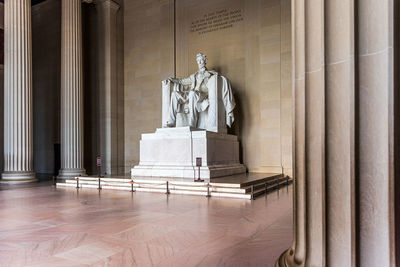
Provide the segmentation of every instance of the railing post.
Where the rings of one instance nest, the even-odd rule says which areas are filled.
[[[135,192],[134,187],[134,182],[132,179],[130,183],[131,185],[131,192]]]
[[[207,193],[206,197],[209,197],[207,198],[211,197],[210,188],[211,187],[209,183],[208,182],[206,186],[207,188]]]
[[[166,194],[170,194],[169,187],[169,183],[170,182],[166,181]]]
[[[79,188],[79,178],[75,178],[76,182],[77,182],[76,187],[78,190]]]
[[[251,200],[254,200],[254,185],[251,185]]]
[[[267,184],[268,183],[264,183],[265,189],[265,194],[267,194],[268,193]]]

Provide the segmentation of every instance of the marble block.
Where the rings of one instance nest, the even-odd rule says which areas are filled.
[[[140,143],[140,161],[138,165],[131,169],[131,175],[135,177],[141,176],[164,177],[198,178],[198,167],[196,167],[196,158],[202,157],[202,166],[200,169],[200,178],[212,178],[242,173],[246,173],[246,168],[239,160],[239,144],[236,136],[227,134],[218,133],[186,127],[177,127],[175,128],[158,128],[155,133],[143,134]]]

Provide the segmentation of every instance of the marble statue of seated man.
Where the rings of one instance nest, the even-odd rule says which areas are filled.
[[[221,108],[218,108],[219,103],[223,104],[224,108],[225,122],[230,128],[234,121],[233,109],[235,108],[235,102],[230,84],[226,78],[214,71],[206,69],[207,57],[200,52],[196,57],[199,70],[195,73],[186,78],[181,79],[169,78],[162,82],[163,88],[163,105],[169,105],[168,110],[163,106],[163,127],[191,126],[195,128],[212,129],[218,129],[217,125]],[[186,125],[177,125],[177,113],[181,113],[186,114]],[[217,130],[212,131],[219,132]]]

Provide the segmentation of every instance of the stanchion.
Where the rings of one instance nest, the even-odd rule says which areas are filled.
[[[76,188],[79,189],[79,178],[75,178],[76,182]]]
[[[265,189],[265,194],[267,194],[268,193],[267,184],[268,183],[264,183]]]
[[[251,185],[251,200],[254,200],[254,185]]]
[[[289,185],[289,176],[286,176],[287,181],[287,185]]]
[[[98,181],[98,188],[97,189],[101,190],[102,189],[101,186],[101,179],[99,176]]]
[[[134,182],[132,179],[130,183],[131,185],[131,192],[135,192],[134,187]]]
[[[170,194],[169,187],[169,183],[170,182],[166,181],[166,194]]]
[[[55,176],[52,176],[53,181],[53,185],[56,185],[56,180]]]
[[[196,158],[196,165],[198,168],[198,179],[193,180],[196,182],[204,182],[204,180],[200,178],[200,168],[202,165],[202,158]]]
[[[211,193],[210,190],[211,186],[208,182],[206,186],[207,188],[207,193],[206,197],[208,198],[211,197]]]

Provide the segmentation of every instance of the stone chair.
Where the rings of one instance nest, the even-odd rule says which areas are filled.
[[[209,104],[208,108],[204,111],[198,113],[198,117],[197,128],[202,129],[213,132],[222,133],[227,133],[227,127],[225,121],[225,111],[220,84],[222,79],[219,75],[214,81],[209,82],[217,82],[218,86],[213,86],[211,90],[209,88],[208,94],[208,98]],[[174,86],[182,86],[168,81],[162,83],[162,125],[166,125],[168,118],[169,111],[170,105],[171,94],[174,90]],[[189,126],[189,117],[189,110],[187,104],[182,104],[181,107],[176,116],[176,127],[182,127]]]

